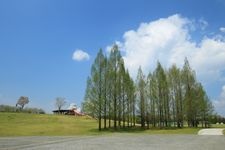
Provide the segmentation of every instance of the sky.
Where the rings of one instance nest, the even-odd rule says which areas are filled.
[[[56,97],[65,97],[67,104],[65,108],[71,103],[76,103],[79,107],[83,101],[86,85],[86,80],[90,73],[91,66],[99,49],[102,48],[105,54],[109,53],[110,49],[113,44],[118,44],[125,61],[125,65],[135,80],[137,69],[140,65],[146,74],[154,70],[158,59],[166,69],[174,63],[181,68],[185,57],[187,57],[191,66],[196,72],[197,79],[203,84],[208,95],[212,101],[217,113],[225,116],[225,4],[225,0],[140,0],[59,0],[0,0],[0,104],[11,105],[15,105],[20,96],[29,96],[30,102],[26,107],[36,107],[41,108],[49,113],[56,108],[54,104]]]

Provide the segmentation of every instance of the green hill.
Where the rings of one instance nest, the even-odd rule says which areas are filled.
[[[97,122],[95,119],[91,119],[87,117],[77,117],[73,116],[57,115],[50,115],[42,114],[44,115],[37,114],[15,113],[0,113],[0,136],[22,136],[49,135],[79,135],[96,134],[97,128]]]

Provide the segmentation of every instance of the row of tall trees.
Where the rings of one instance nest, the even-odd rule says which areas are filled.
[[[84,112],[96,118],[98,118],[99,122],[99,131],[102,127],[102,120],[104,128],[110,127],[118,128],[116,127],[135,126],[135,115],[136,109],[135,111],[136,106],[135,97],[135,89],[133,81],[130,76],[127,70],[125,70],[124,63],[119,50],[116,44],[112,49],[109,58],[103,55],[101,48],[94,62],[91,69],[91,73],[90,77],[88,77],[87,81],[87,85],[84,103],[83,103],[82,107]]]
[[[99,131],[103,128],[123,128],[127,126],[135,126],[136,123],[140,123],[142,128],[157,127],[168,127],[170,126],[183,127],[185,122],[191,127],[197,127],[200,122],[205,127],[208,123],[208,119],[213,110],[212,105],[202,85],[197,80],[194,72],[190,66],[186,58],[182,70],[174,65],[167,70],[163,68],[158,61],[156,69],[145,76],[140,67],[139,69],[135,83],[130,76],[128,70],[125,69],[124,62],[117,45],[114,45],[108,57],[104,55],[101,49],[99,51],[91,69],[91,75],[88,77],[85,97],[82,106],[84,112],[98,119],[99,123]]]

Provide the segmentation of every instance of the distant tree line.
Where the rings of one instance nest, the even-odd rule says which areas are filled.
[[[225,124],[225,117],[222,116],[217,114],[213,114],[210,119],[211,123],[214,124],[221,123]]]
[[[174,126],[173,127],[183,128],[185,122],[190,127],[196,127],[200,124],[205,127],[207,127],[213,112],[213,106],[202,85],[196,78],[195,71],[191,68],[187,59],[184,60],[184,64],[182,69],[178,68],[175,64],[168,69],[163,68],[159,61],[157,63],[157,67],[153,72],[149,72],[147,76],[143,74],[141,67],[138,70],[137,78],[134,82],[129,73],[125,68],[123,59],[117,45],[114,45],[108,57],[103,54],[102,49],[99,50],[91,69],[91,73],[87,80],[87,84],[85,96],[82,106],[83,111],[89,115],[98,119],[99,123],[99,130],[113,127],[115,129],[135,126],[136,123],[140,124],[142,128],[158,127],[161,128]]]
[[[45,114],[45,111],[43,109],[35,108],[28,108],[30,107],[24,108],[25,105],[29,103],[29,98],[25,96],[20,96],[18,100],[17,101],[16,106],[4,105],[0,105],[0,112],[19,112],[28,113],[41,114]]]
[[[6,105],[0,105],[0,112],[21,112],[25,113],[40,114],[45,114],[45,111],[43,109],[35,108],[29,108],[29,107],[22,109],[24,110],[18,109],[18,107]]]

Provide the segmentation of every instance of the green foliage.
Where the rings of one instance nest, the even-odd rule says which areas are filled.
[[[19,109],[13,106],[5,105],[0,105],[0,112],[15,112]]]
[[[35,108],[29,108],[29,107],[22,109],[23,110],[16,108],[18,107],[6,105],[0,105],[0,112],[15,112],[19,113],[20,112],[25,113],[40,114],[45,114],[45,111],[43,109]]]
[[[134,126],[138,123],[140,123],[142,128],[151,128],[157,127],[161,128],[176,127],[180,128],[184,127],[184,122],[187,122],[189,127],[197,127],[201,124],[202,127],[209,127],[213,112],[213,106],[200,82],[197,81],[195,71],[191,68],[186,57],[183,68],[177,68],[176,65],[172,65],[168,70],[164,69],[160,62],[157,62],[157,67],[153,72],[149,72],[147,79],[139,67],[135,85],[129,74],[129,72],[125,70],[124,62],[117,45],[114,45],[110,53],[109,57],[103,55],[101,48],[92,66],[91,74],[87,81],[87,85],[84,103],[82,104],[84,112],[99,120],[99,130],[101,130],[102,123],[101,122],[103,117],[104,121],[104,129],[106,129],[106,120],[108,120],[108,128],[111,128],[111,121],[113,121],[113,126],[116,130],[127,127]]]
[[[211,127],[216,128],[225,128],[225,124],[212,124]]]
[[[176,123],[178,127],[183,127],[183,123],[184,119],[183,120],[184,114],[183,107],[183,97],[182,92],[183,94],[182,87],[182,78],[180,69],[175,66],[177,65],[172,65],[171,69],[170,67],[169,69],[167,77],[168,75],[169,96],[171,101],[171,109],[172,107],[171,116],[171,120],[175,123]]]
[[[27,113],[38,114],[45,114],[45,111],[42,109],[36,108],[32,108],[26,107],[28,108],[24,108],[22,111],[23,113]]]
[[[212,114],[214,115],[210,115],[209,119],[212,124],[220,124],[221,123],[225,124],[225,117],[221,116],[217,114]]]
[[[141,127],[143,128],[145,127],[146,115],[146,104],[147,106],[146,98],[145,85],[146,87],[145,82],[145,78],[143,73],[141,67],[139,67],[136,81],[136,98],[138,99],[138,103],[140,104],[138,104],[140,112],[140,119]]]
[[[99,131],[102,127],[102,117],[104,120],[104,128],[106,128],[106,122],[108,119],[108,127],[111,128],[111,120],[113,120],[113,125],[115,129],[119,126],[120,127],[125,127],[125,121],[129,122],[128,125],[130,125],[130,122],[134,123],[135,113],[134,87],[133,82],[129,75],[128,71],[125,70],[124,62],[117,45],[114,45],[111,51],[109,58],[108,58],[102,54],[101,48],[98,53],[92,66],[91,73],[90,77],[88,77],[87,82],[85,97],[84,101],[82,105],[82,110],[89,115],[95,118],[98,118],[99,122]]]

